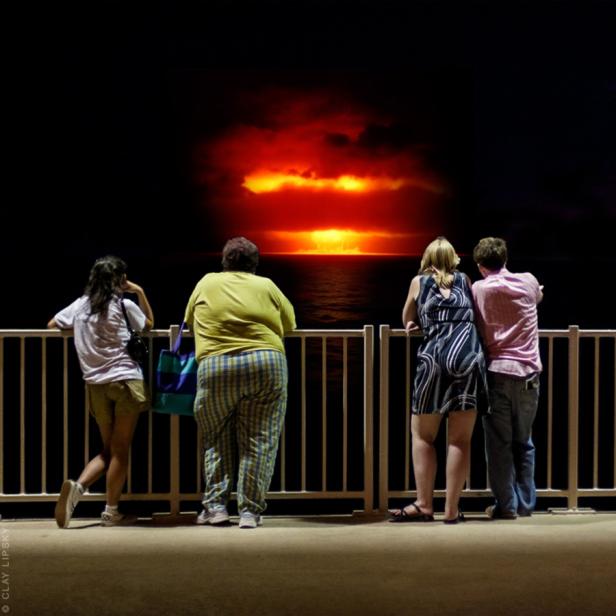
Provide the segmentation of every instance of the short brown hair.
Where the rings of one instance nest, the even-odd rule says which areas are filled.
[[[504,239],[495,237],[487,237],[480,240],[473,250],[473,258],[476,263],[489,270],[492,271],[501,269],[506,264],[508,256],[507,253],[507,245]]]
[[[243,237],[235,237],[228,240],[225,245],[222,252],[222,265],[224,271],[239,271],[255,273],[259,259],[259,251],[256,245]]]

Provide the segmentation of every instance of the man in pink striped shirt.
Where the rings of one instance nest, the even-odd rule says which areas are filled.
[[[495,503],[487,508],[486,512],[491,518],[514,519],[518,516],[530,516],[535,507],[536,493],[534,478],[535,450],[531,434],[538,404],[539,390],[539,377],[542,367],[539,352],[537,305],[543,297],[542,288],[531,273],[511,273],[506,269],[507,247],[504,239],[488,237],[479,241],[472,254],[484,279],[474,283],[472,288],[477,322],[485,347],[488,363],[488,377],[491,414],[484,417],[488,473]]]

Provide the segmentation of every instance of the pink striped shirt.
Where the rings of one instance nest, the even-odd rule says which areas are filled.
[[[542,368],[539,352],[537,306],[543,295],[537,280],[531,273],[511,273],[505,267],[500,270],[489,273],[484,279],[474,283],[472,287],[477,322],[488,356],[488,370],[494,372],[525,378],[533,373],[541,372]]]

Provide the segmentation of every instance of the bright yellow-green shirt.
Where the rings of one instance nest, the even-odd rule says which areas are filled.
[[[270,279],[246,272],[230,271],[207,274],[198,282],[189,300],[185,313],[185,321],[194,332],[197,361],[206,356],[265,349],[280,351],[284,353],[283,336],[296,327],[294,310],[290,302]]]

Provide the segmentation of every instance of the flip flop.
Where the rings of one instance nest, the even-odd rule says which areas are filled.
[[[434,522],[434,515],[423,513],[416,503],[412,503],[407,507],[413,507],[417,513],[409,514],[405,511],[405,507],[400,508],[397,513],[390,512],[391,518],[388,522],[396,523],[419,522]]]
[[[465,522],[466,520],[462,512],[460,510],[455,518],[449,519],[443,519],[443,523],[446,524],[457,524],[460,522]]]

